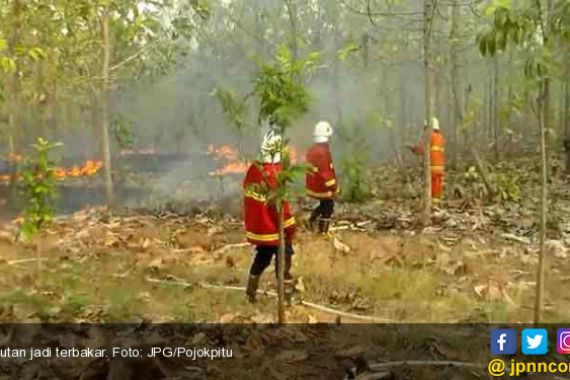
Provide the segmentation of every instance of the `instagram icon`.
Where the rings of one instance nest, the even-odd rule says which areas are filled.
[[[566,354],[566,355],[570,354],[570,329],[566,328],[559,328],[557,331],[557,352],[560,354]]]

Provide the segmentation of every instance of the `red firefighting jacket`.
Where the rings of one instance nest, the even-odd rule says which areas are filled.
[[[445,161],[444,148],[445,140],[442,133],[439,131],[433,131],[431,135],[430,150],[430,168],[432,174],[444,174]],[[413,152],[419,155],[424,155],[424,148],[422,143],[412,148]]]
[[[306,191],[309,196],[318,199],[331,199],[338,193],[339,189],[330,151],[329,144],[327,143],[315,143],[306,154],[306,161],[312,166],[306,176]]]
[[[279,219],[277,207],[271,204],[267,199],[267,195],[257,187],[267,186],[274,189],[277,185],[277,174],[281,169],[281,164],[269,164],[253,163],[249,167],[245,178],[243,182],[244,198],[244,220],[246,237],[249,242],[256,245],[269,246],[279,246]],[[290,206],[287,202],[284,202],[284,224],[286,241],[290,242],[295,231],[295,220],[292,214]]]

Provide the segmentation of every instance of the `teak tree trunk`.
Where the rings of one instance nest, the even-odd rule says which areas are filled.
[[[550,107],[550,80],[549,73],[544,70],[539,70],[539,82],[538,111],[538,117],[540,133],[541,171],[541,191],[540,214],[540,237],[539,258],[536,276],[537,280],[534,316],[534,323],[537,324],[541,322],[544,299],[544,289],[546,261],[546,251],[545,247],[548,206],[547,189],[547,158],[546,133],[550,125],[548,112]],[[549,27],[550,12],[552,8],[552,4],[551,0],[546,0],[546,17],[544,17],[541,0],[536,0],[540,18],[543,45],[549,47],[549,37],[547,34]]]
[[[429,224],[431,217],[431,184],[430,161],[430,139],[432,131],[432,125],[431,121],[433,106],[433,74],[431,68],[431,33],[433,18],[433,5],[432,0],[424,0],[424,17],[423,40],[424,60],[425,82],[425,120],[427,127],[424,134],[425,157],[424,158],[424,176],[425,180],[424,197],[424,202],[422,216],[422,223],[425,225]]]
[[[451,109],[451,130],[452,132],[451,139],[453,147],[451,159],[452,164],[456,164],[459,141],[458,134],[459,127],[462,122],[463,117],[462,112],[463,108],[462,103],[462,87],[460,73],[460,66],[458,57],[460,16],[459,0],[452,0],[451,7],[451,26],[449,38],[450,40],[450,48],[451,92],[451,103],[449,106]]]
[[[494,157],[496,162],[499,162],[500,158],[499,142],[500,136],[500,119],[499,117],[500,91],[499,87],[500,83],[500,65],[499,56],[497,53],[494,57],[493,94],[493,133]]]
[[[545,99],[547,86],[543,78],[540,85],[540,94],[538,98],[538,114],[540,133],[541,169],[541,175],[540,230],[540,244],[539,259],[537,271],[537,283],[535,303],[534,323],[540,323],[541,319],[544,293],[545,259],[546,252],[545,249],[547,211],[547,170],[546,147],[546,119],[544,114],[546,109]]]
[[[293,60],[296,61],[298,58],[297,30],[295,15],[296,15],[296,6],[293,4],[294,0],[285,0],[286,5],[288,14],[290,26],[291,40],[291,48]]]
[[[8,121],[9,128],[8,135],[8,142],[10,155],[19,154],[19,140],[21,121],[21,108],[19,70],[16,54],[17,47],[20,42],[20,38],[22,22],[21,18],[22,12],[22,4],[20,0],[14,0],[12,3],[11,15],[13,22],[12,28],[7,39],[7,44],[8,52],[13,59],[16,60],[16,69],[7,75],[6,86],[7,99],[9,108]],[[16,199],[16,182],[17,162],[10,159],[10,187],[13,198]]]
[[[103,158],[103,166],[105,189],[105,194],[107,205],[111,209],[114,205],[114,197],[111,160],[111,154],[109,132],[109,86],[110,82],[109,71],[112,47],[109,30],[109,9],[105,8],[101,17],[101,26],[103,49],[102,77],[100,106],[101,112],[100,125],[101,147]]]
[[[285,317],[284,287],[285,256],[285,242],[284,219],[284,212],[283,201],[279,201],[278,211],[279,221],[279,245],[277,258],[278,262],[278,272],[277,276],[278,288],[278,323],[282,324],[286,322]]]

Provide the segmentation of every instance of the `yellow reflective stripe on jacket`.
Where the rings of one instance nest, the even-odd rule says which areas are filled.
[[[335,180],[334,178],[330,180],[326,182],[325,181],[325,185],[328,187],[334,186],[336,183],[336,178]]]
[[[267,242],[272,241],[279,240],[279,235],[277,234],[257,234],[250,232],[246,231],[246,238],[248,239]]]
[[[434,172],[443,172],[444,170],[444,166],[442,165],[431,165],[430,168],[431,171]]]
[[[263,194],[258,193],[252,190],[247,190],[245,194],[245,197],[254,199],[255,200],[261,202],[266,202],[267,200],[267,196]]]
[[[441,146],[431,146],[430,151],[433,152],[444,152],[444,148]]]
[[[332,197],[333,196],[333,192],[332,191],[324,192],[320,193],[312,191],[308,189],[306,190],[308,195],[311,196],[318,198],[328,197]]]
[[[295,223],[295,219],[296,218],[292,217],[290,218],[284,222],[284,228],[286,228],[294,225]]]

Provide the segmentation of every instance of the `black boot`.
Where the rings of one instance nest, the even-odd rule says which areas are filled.
[[[248,279],[247,287],[246,290],[246,294],[247,300],[251,303],[255,303],[256,301],[256,295],[258,288],[259,284],[260,276],[250,275]]]
[[[329,235],[330,221],[330,219],[320,218],[318,222],[319,233],[325,235]]]

